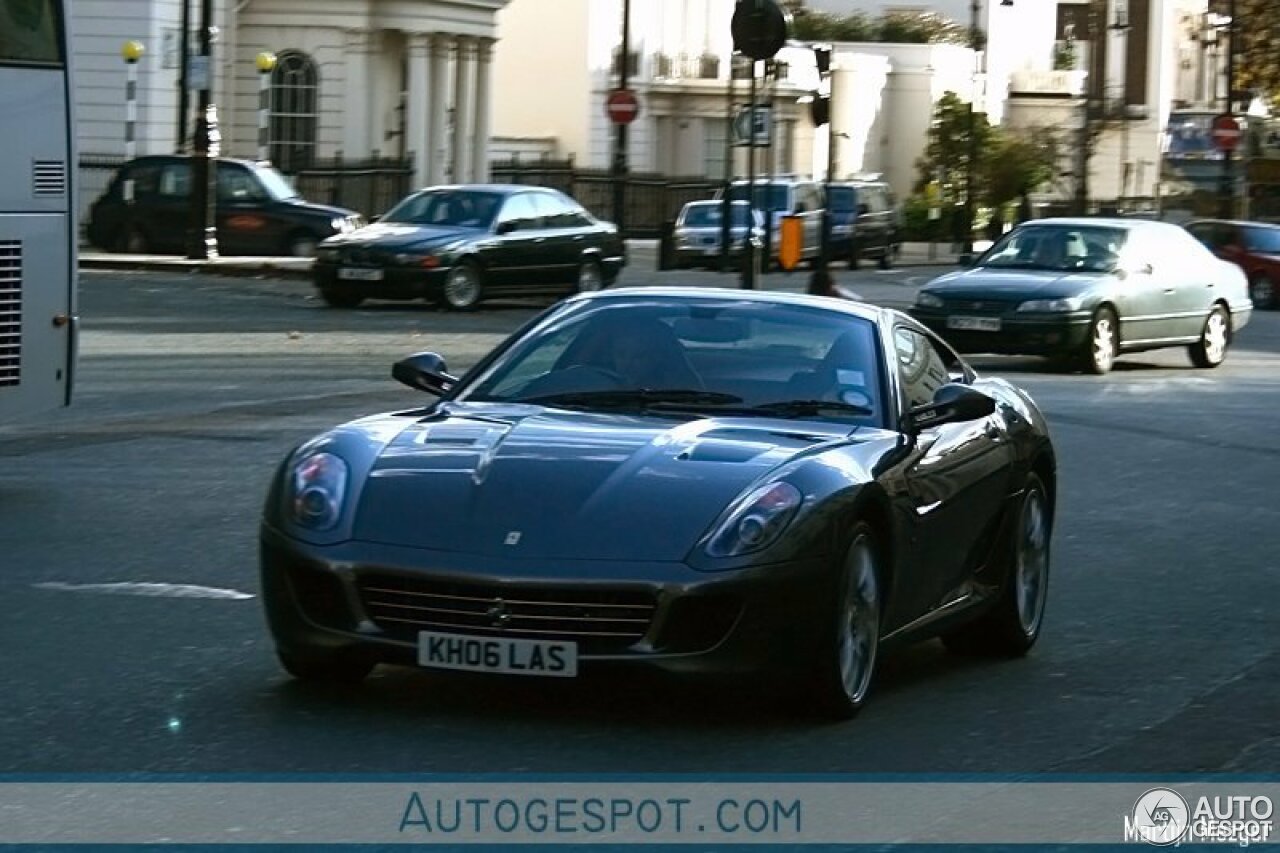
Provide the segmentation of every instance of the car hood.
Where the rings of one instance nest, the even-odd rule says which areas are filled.
[[[361,215],[355,211],[335,206],[314,203],[299,197],[285,199],[281,202],[298,212],[330,218],[344,218]]]
[[[847,439],[849,427],[799,424],[776,420],[706,418],[688,421],[642,416],[574,412],[531,406],[503,406],[469,414],[464,411],[425,418],[400,431],[382,450],[364,484],[352,534],[361,541],[517,558],[681,561],[739,493],[780,465],[814,449]]]
[[[375,246],[380,249],[395,250],[406,250],[432,248],[461,239],[474,237],[482,232],[475,228],[430,226],[423,226],[401,223],[380,222],[369,225],[347,234],[337,236],[325,241],[325,246],[339,248]]]
[[[972,299],[978,298],[997,301],[1018,301],[1026,299],[1049,299],[1076,296],[1110,278],[1110,274],[1093,272],[1064,272],[1044,270],[1002,270],[986,268],[975,268],[947,274],[929,283],[923,290],[943,298]]]

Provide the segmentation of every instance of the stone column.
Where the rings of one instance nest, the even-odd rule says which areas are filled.
[[[482,38],[477,43],[476,85],[474,104],[475,114],[471,161],[473,182],[486,183],[490,180],[489,157],[489,146],[492,124],[492,58],[494,39]]]
[[[471,177],[471,156],[470,137],[473,129],[475,68],[477,53],[476,43],[471,37],[458,37],[455,51],[455,85],[452,157],[452,183],[466,183]]]
[[[430,87],[427,128],[428,137],[427,160],[427,184],[434,185],[444,183],[447,163],[449,158],[446,137],[448,118],[448,61],[453,42],[452,37],[436,33],[430,39],[429,83]]]
[[[344,88],[351,96],[343,115],[342,153],[345,160],[362,159],[370,156],[372,147],[371,133],[374,122],[370,111],[372,101],[364,94],[371,90],[372,82],[370,60],[374,47],[374,33],[369,30],[346,30],[345,35],[345,66],[346,78]]]
[[[430,36],[422,33],[411,33],[408,38],[408,101],[406,105],[406,148],[413,156],[413,187],[421,187],[429,181],[430,142],[428,111],[430,107]]]

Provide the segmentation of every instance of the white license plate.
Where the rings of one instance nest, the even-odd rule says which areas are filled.
[[[338,278],[346,280],[373,281],[379,281],[383,279],[383,270],[379,269],[359,268],[340,268],[338,271]]]
[[[951,316],[946,319],[948,329],[996,332],[1001,331],[1001,319],[997,317],[981,317]]]
[[[470,636],[423,631],[418,634],[418,664],[423,667],[481,672],[558,677],[575,677],[577,673],[577,643],[571,642]]]

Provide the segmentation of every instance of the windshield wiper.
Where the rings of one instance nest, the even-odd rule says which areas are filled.
[[[834,413],[858,416],[874,416],[874,410],[868,407],[839,401],[819,400],[790,400],[764,404],[751,407],[749,411],[764,414],[774,414],[784,417],[799,417],[829,413]]]
[[[621,407],[636,406],[643,408],[667,408],[679,406],[723,406],[741,403],[743,399],[731,394],[693,389],[643,389],[621,389],[565,392],[512,400],[512,402],[540,405]]]

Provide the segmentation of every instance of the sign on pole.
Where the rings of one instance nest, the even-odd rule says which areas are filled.
[[[767,106],[757,106],[753,109],[749,107],[741,107],[733,120],[733,145],[740,147],[769,147],[771,142],[772,116],[772,109]]]
[[[1232,114],[1221,114],[1214,118],[1211,131],[1213,140],[1218,149],[1225,152],[1234,150],[1238,146],[1243,132],[1239,120]]]
[[[639,104],[638,99],[633,91],[628,89],[615,89],[607,96],[605,106],[607,115],[611,123],[624,125],[629,124],[636,118],[639,112]]]

